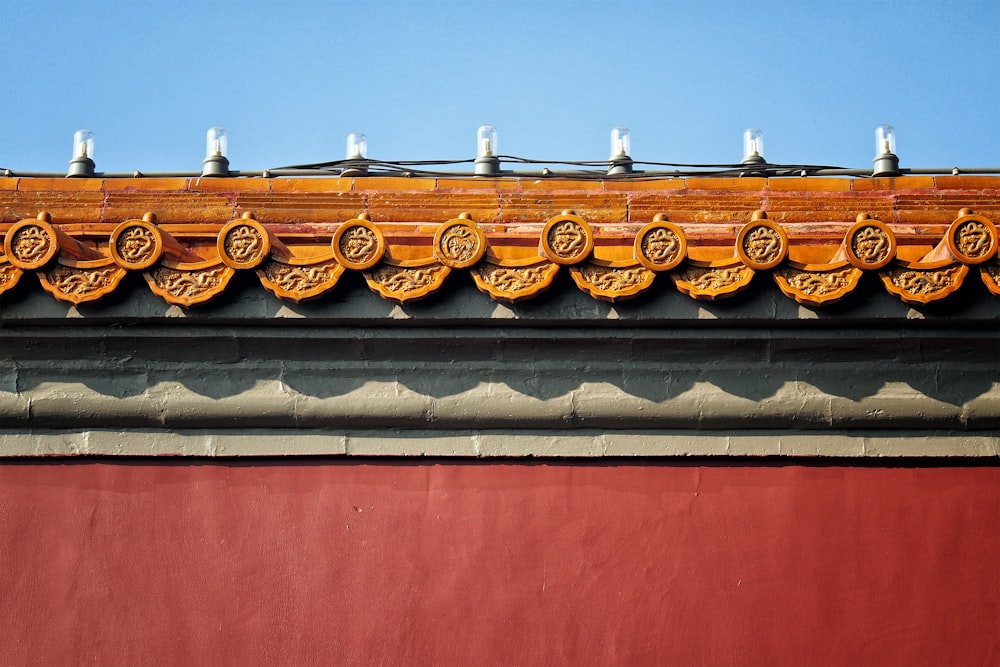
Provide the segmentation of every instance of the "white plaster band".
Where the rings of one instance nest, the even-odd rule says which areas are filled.
[[[578,431],[544,431],[354,430],[350,431],[318,430],[285,432],[272,430],[201,430],[179,431],[153,430],[39,430],[28,432],[0,431],[0,450],[7,456],[165,456],[228,457],[251,456],[362,456],[495,458],[550,457],[561,458],[731,456],[886,458],[890,457],[1000,457],[1000,438],[995,434],[968,434],[900,432],[836,432],[820,433],[734,432],[730,434],[708,434],[696,431],[634,431],[622,432]]]

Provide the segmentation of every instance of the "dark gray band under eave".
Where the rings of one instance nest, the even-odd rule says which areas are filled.
[[[373,296],[295,307],[300,317],[281,315],[284,304],[245,293],[231,302],[178,313],[160,308],[152,295],[130,294],[127,301],[73,309],[40,296],[4,303],[0,343],[0,455],[99,453],[334,454],[533,456],[801,454],[835,456],[927,455],[997,456],[1000,428],[1000,308],[995,298],[956,301],[953,306],[915,311],[882,294],[834,311],[802,311],[762,292],[731,305],[693,302],[670,294],[610,307],[580,295],[555,295],[538,308],[492,305],[492,312],[480,312],[481,295],[471,290],[419,305],[372,310]]]

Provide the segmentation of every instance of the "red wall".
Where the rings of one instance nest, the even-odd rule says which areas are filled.
[[[461,665],[564,664],[782,664],[961,665],[1000,664],[1000,467],[893,468],[832,466],[485,464],[385,462],[96,462],[53,462],[0,465],[0,664],[422,664]]]

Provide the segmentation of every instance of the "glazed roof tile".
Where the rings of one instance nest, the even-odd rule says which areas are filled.
[[[467,272],[485,297],[509,303],[531,299],[550,287],[558,274],[568,272],[574,286],[596,299],[616,302],[669,286],[695,299],[717,300],[736,297],[753,282],[769,282],[785,296],[807,306],[823,306],[840,301],[864,285],[879,285],[906,303],[920,305],[944,299],[972,280],[986,293],[1000,295],[996,221],[1000,213],[1000,177],[964,176],[867,178],[706,178],[586,181],[512,178],[160,178],[98,179],[0,178],[0,295],[13,289],[31,272],[53,298],[75,304],[98,300],[118,290],[129,271],[142,275],[151,291],[168,303],[188,307],[206,304],[226,290],[237,271],[256,275],[262,287],[279,298],[296,302],[321,298],[336,288],[344,272],[358,272],[379,297],[404,304],[447,289],[455,272]],[[860,281],[865,272],[878,276],[878,282]]]

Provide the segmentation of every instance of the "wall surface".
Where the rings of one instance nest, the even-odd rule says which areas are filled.
[[[903,459],[890,466],[828,463],[681,460],[488,463],[391,459],[185,460],[59,458],[0,465],[0,662],[7,664],[159,664],[720,665],[1000,665],[1000,467],[953,465]]]

